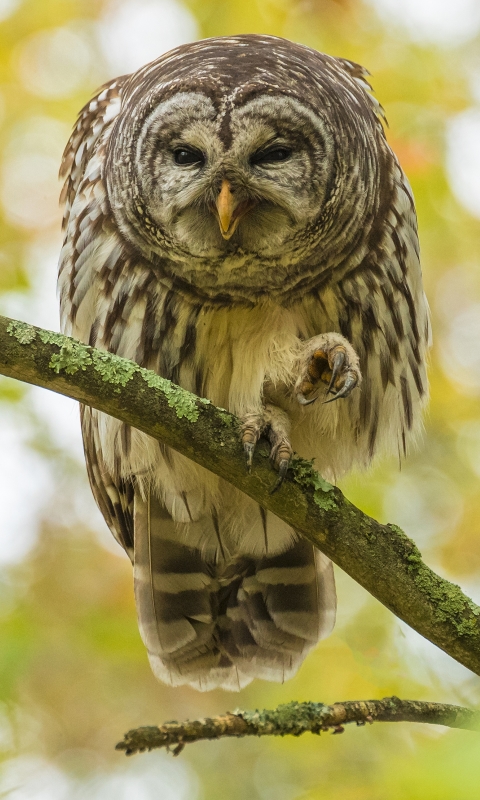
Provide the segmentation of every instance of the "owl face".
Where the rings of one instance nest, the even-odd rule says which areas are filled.
[[[332,142],[325,127],[321,128],[305,107],[292,98],[260,96],[233,110],[230,116],[228,134],[222,128],[224,116],[218,114],[210,98],[197,93],[180,93],[158,105],[146,120],[137,146],[135,168],[142,198],[149,216],[166,235],[176,251],[198,257],[214,257],[249,253],[279,255],[296,246],[296,241],[316,219],[323,202],[332,167]]]
[[[371,99],[350,74],[355,66],[273,37],[238,37],[214,39],[180,47],[132,75],[122,94],[122,106],[109,139],[104,176],[111,209],[120,232],[169,282],[212,298],[243,298],[260,294],[301,292],[308,281],[350,259],[358,241],[368,241],[365,231],[371,227],[388,191],[381,159],[390,157]],[[371,159],[373,139],[381,158]],[[360,261],[368,245],[354,257]]]
[[[332,170],[332,139],[327,128],[294,98],[259,95],[228,113],[228,129],[225,124],[225,109],[218,110],[208,96],[195,92],[180,92],[158,104],[144,120],[130,166],[135,178],[136,193],[130,195],[121,188],[113,191],[119,196],[118,208],[133,220],[138,218],[139,208],[150,224],[137,228],[152,249],[163,251],[163,242],[167,240],[172,256],[181,260],[190,257],[196,258],[243,257],[249,254],[275,257],[298,249],[298,241],[315,222],[323,202]],[[158,231],[162,241],[159,248]]]

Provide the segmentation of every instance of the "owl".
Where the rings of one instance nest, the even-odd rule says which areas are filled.
[[[421,410],[427,397],[426,356],[429,340],[428,309],[422,286],[415,208],[410,186],[384,136],[380,109],[361,66],[276,37],[243,35],[200,41],[177,48],[135,72],[107,83],[80,113],[62,162],[65,237],[60,259],[59,288],[63,332],[97,348],[128,358],[240,417],[247,469],[260,435],[271,443],[271,462],[281,484],[294,449],[330,480],[367,465],[378,452],[404,453],[421,428]],[[93,493],[111,531],[132,560],[139,627],[155,675],[169,684],[238,690],[257,677],[280,682],[294,675],[307,654],[334,626],[336,602],[332,563],[292,528],[231,485],[156,440],[92,408],[80,408],[87,468]]]

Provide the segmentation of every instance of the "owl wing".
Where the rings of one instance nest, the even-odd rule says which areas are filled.
[[[64,240],[59,263],[58,287],[60,302],[62,331],[92,346],[96,346],[96,333],[111,304],[111,295],[116,279],[126,260],[124,244],[120,241],[109,205],[103,177],[109,137],[121,106],[122,92],[130,76],[123,76],[101,87],[98,93],[81,111],[74,129],[65,149],[59,174],[64,181],[60,201],[64,206],[63,226]]]
[[[71,221],[75,226],[75,236],[68,230],[60,262],[60,286],[62,298],[62,328],[78,338],[89,339],[75,322],[78,300],[73,291],[78,292],[78,265],[85,251],[82,236],[90,224],[89,236],[91,240],[108,219],[108,212],[102,200],[102,193],[98,191],[101,181],[100,167],[102,154],[98,152],[120,108],[122,88],[129,76],[123,76],[102,86],[92,99],[80,112],[76,124],[64,151],[59,174],[64,181],[59,203],[64,204],[63,228],[66,232]],[[101,445],[98,427],[98,414],[88,407],[80,406],[82,431],[88,476],[94,497],[112,533],[133,561],[133,506],[134,488],[131,482],[121,479],[114,479],[101,458]],[[70,275],[67,281],[71,288],[68,292],[62,291],[62,271]]]
[[[134,525],[133,521],[134,507],[134,487],[133,482],[125,479],[114,479],[105,465],[101,456],[101,443],[98,430],[98,414],[89,407],[81,405],[80,409],[83,440],[88,477],[94,498],[113,536],[125,550],[133,563],[134,557]]]
[[[116,79],[102,86],[97,94],[81,110],[78,116],[77,122],[64,150],[60,167],[59,176],[64,182],[60,198],[60,204],[64,205],[63,230],[67,228],[72,207],[81,183],[88,177],[93,184],[100,176],[99,171],[87,170],[88,164],[102,137],[109,128],[120,110],[122,89],[129,76],[128,75]]]

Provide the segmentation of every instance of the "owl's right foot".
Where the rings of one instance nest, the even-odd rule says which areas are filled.
[[[326,387],[324,403],[328,403],[338,399],[348,397],[351,393],[361,382],[361,375],[358,357],[353,347],[341,334],[333,332],[319,335],[305,342],[305,350],[298,369],[299,374],[294,389],[297,401],[302,405],[306,406],[316,401],[321,392],[322,385]]]
[[[265,434],[269,440],[271,446],[270,459],[274,468],[278,473],[278,478],[273,488],[272,493],[280,487],[286,475],[293,452],[289,439],[290,429],[290,422],[287,414],[275,406],[267,405],[260,414],[255,412],[246,414],[242,419],[242,441],[247,463],[247,468],[250,473],[256,445],[261,435]]]

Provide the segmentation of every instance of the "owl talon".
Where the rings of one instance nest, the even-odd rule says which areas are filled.
[[[260,412],[247,413],[243,418],[241,439],[246,460],[247,472],[251,472],[254,454],[257,442],[262,434],[267,437],[271,445],[270,458],[273,467],[278,473],[278,478],[272,491],[277,491],[283,482],[288,469],[293,451],[289,439],[290,422],[286,413],[274,405],[268,405]]]
[[[322,404],[327,404],[343,397],[347,397],[361,381],[361,376],[358,357],[352,346],[340,333],[328,333],[319,335],[305,342],[303,356],[298,367],[300,375],[296,382],[295,389],[296,398],[300,405],[307,406],[315,402],[319,395],[320,385],[326,384],[325,396],[334,395],[328,399],[324,399]]]
[[[285,434],[286,432],[280,427],[275,426],[270,426],[269,433],[269,437],[272,447],[270,455],[270,459],[274,467],[278,472],[278,478],[270,493],[273,494],[280,488],[283,483],[287,473],[293,452],[289,439]]]
[[[328,386],[326,394],[335,394],[334,389],[335,384],[341,373],[341,371],[344,365],[346,356],[344,351],[340,350],[335,354],[333,361],[331,378]]]
[[[251,442],[243,442],[243,446],[246,459],[246,463],[247,471],[250,475],[251,472],[253,457],[255,450],[256,444]]]
[[[263,415],[253,413],[245,416],[243,420],[241,439],[246,460],[246,468],[248,473],[251,473],[253,458],[256,446],[264,427]]]
[[[297,393],[296,398],[300,405],[307,406],[312,404],[318,399],[317,396],[314,397],[310,399],[306,399],[302,393]]]
[[[357,384],[357,377],[353,374],[348,374],[343,387],[332,397],[322,402],[324,404],[330,403],[338,399],[348,397]]]
[[[270,491],[270,495],[273,495],[280,488],[283,483],[287,473],[289,466],[290,462],[290,458],[286,459],[282,459],[279,464],[278,469],[278,476],[276,481],[273,487]]]

